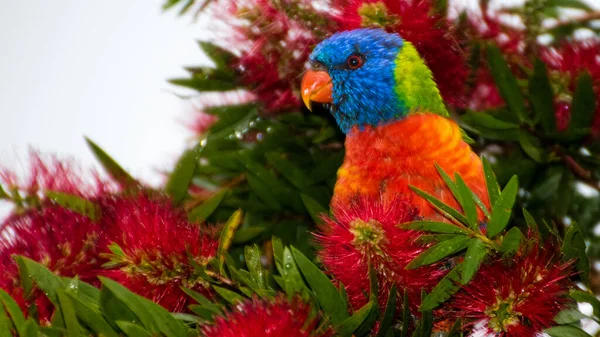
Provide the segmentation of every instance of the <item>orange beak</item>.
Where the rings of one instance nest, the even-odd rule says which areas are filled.
[[[304,102],[308,109],[312,111],[312,102],[325,103],[332,103],[332,79],[326,71],[320,71],[308,70],[303,77],[301,85],[301,95]]]

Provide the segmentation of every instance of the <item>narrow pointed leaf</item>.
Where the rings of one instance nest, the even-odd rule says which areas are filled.
[[[104,168],[110,176],[122,185],[128,187],[133,187],[138,185],[137,181],[128,173],[116,162],[102,149],[95,143],[86,137],[85,139],[89,147],[93,153],[96,158]]]
[[[66,337],[79,337],[79,333],[81,328],[78,320],[72,303],[69,297],[65,293],[62,289],[56,289],[56,294],[59,304],[58,308],[60,309],[65,324],[66,332]]]
[[[510,68],[505,60],[502,52],[496,45],[488,45],[487,50],[487,59],[494,81],[509,109],[517,116],[519,121],[527,121],[527,116],[525,111],[524,100],[519,85]]]
[[[575,323],[575,324],[579,323],[582,319],[589,319],[590,317],[582,313],[577,309],[565,309],[558,313],[554,320],[557,324],[562,325],[571,324]]]
[[[117,326],[129,337],[151,337],[152,335],[151,333],[146,330],[142,327],[133,323],[125,321],[116,321]]]
[[[543,129],[546,134],[551,133],[556,131],[556,125],[554,103],[553,99],[554,95],[548,79],[547,70],[543,62],[536,58],[533,73],[529,79],[529,99],[533,107],[535,115],[534,121],[539,121]]]
[[[15,328],[18,336],[23,336],[25,332],[25,318],[19,306],[11,296],[7,293],[4,290],[0,289],[0,301],[4,306],[5,310],[13,324]]]
[[[54,305],[59,305],[56,293],[56,289],[64,289],[65,285],[61,278],[54,274],[45,267],[39,263],[23,256],[19,256],[15,258],[19,259],[21,265],[25,266],[27,273],[35,282],[38,286],[46,295]]]
[[[222,201],[229,191],[229,188],[224,188],[207,199],[203,203],[196,207],[191,210],[188,216],[190,221],[196,223],[200,223],[206,220],[218,207]]]
[[[223,274],[223,266],[225,259],[226,254],[228,250],[232,243],[233,237],[236,230],[242,222],[243,215],[241,210],[236,210],[228,220],[224,226],[221,232],[219,241],[219,245],[217,251],[217,257],[219,265],[219,271]]]
[[[148,308],[140,300],[137,295],[131,292],[123,286],[113,280],[103,277],[99,277],[103,287],[107,289],[118,299],[124,304],[137,316],[145,328],[152,332],[158,332],[158,328],[154,319]]]
[[[318,224],[322,221],[320,217],[321,214],[328,214],[327,209],[323,206],[317,201],[311,197],[305,194],[301,194],[301,198],[303,203],[314,222]]]
[[[397,289],[394,283],[391,288],[387,299],[385,311],[381,319],[378,332],[376,337],[385,337],[385,335],[391,327],[395,317],[397,308]]]
[[[500,233],[507,225],[511,215],[513,206],[518,192],[518,180],[517,176],[513,176],[508,183],[496,201],[492,209],[492,214],[487,227],[487,237],[492,238]]]
[[[462,214],[452,207],[444,203],[440,200],[436,198],[428,193],[416,187],[411,185],[410,188],[417,194],[425,199],[439,211],[443,215],[451,219],[454,219],[459,222],[466,224],[469,222]]]
[[[288,247],[285,247],[283,251],[283,261],[281,274],[283,278],[285,286],[285,290],[288,295],[296,294],[301,292],[306,289],[305,285],[299,270],[297,266],[291,251]]]
[[[451,191],[454,196],[457,200],[458,201],[460,197],[460,193],[457,185],[443,169],[443,168],[436,163],[435,162],[435,166],[438,172],[444,181],[445,183]]]
[[[246,246],[244,255],[246,264],[251,277],[259,289],[266,289],[266,283],[265,274],[266,272],[263,268],[261,262],[261,254],[258,247],[255,243],[253,246]]]
[[[407,229],[417,230],[435,233],[448,234],[457,234],[468,235],[467,231],[453,224],[431,221],[423,220],[400,224],[396,227]]]
[[[490,163],[489,162],[486,157],[482,157],[482,160],[486,182],[486,185],[491,206],[495,205],[496,201],[500,194],[500,189]]]
[[[165,187],[165,192],[172,197],[174,203],[179,204],[184,199],[188,192],[188,189],[196,167],[198,163],[198,152],[192,149],[184,152],[184,153],[178,161],[172,173],[170,174],[169,179]]]
[[[571,290],[569,294],[569,296],[575,300],[575,301],[580,302],[588,303],[592,306],[593,310],[593,316],[596,317],[600,317],[600,300],[594,295],[590,293],[582,291],[583,290]]]
[[[459,264],[451,271],[438,283],[427,297],[423,300],[419,309],[421,311],[426,311],[434,309],[447,300],[461,288],[460,281],[461,280],[462,266],[463,265]]]
[[[517,251],[519,247],[521,240],[523,236],[521,232],[517,227],[512,227],[503,238],[499,251],[505,254],[510,254]]]
[[[590,335],[580,328],[575,326],[557,326],[544,330],[544,332],[552,337],[592,337]]]
[[[100,210],[98,206],[94,203],[90,201],[75,195],[54,191],[46,191],[46,195],[49,199],[63,207],[80,214],[88,217],[92,220],[95,221],[99,218]]]
[[[469,282],[479,269],[480,266],[487,254],[489,249],[488,246],[479,239],[474,238],[469,241],[467,250],[463,264],[461,279],[461,283],[465,285]]]
[[[67,293],[72,303],[78,318],[92,331],[99,335],[107,337],[118,337],[118,333],[110,326],[98,309],[92,309],[90,303],[85,303],[79,299],[74,295]]]
[[[580,273],[580,277],[584,284],[589,285],[589,278],[590,264],[589,259],[586,253],[586,245],[582,235],[580,227],[578,223],[573,223],[568,227],[563,240],[562,251],[564,255],[564,260],[577,259],[577,269]]]
[[[333,324],[338,325],[345,321],[348,317],[348,310],[337,289],[325,274],[297,249],[293,247],[291,249],[297,265],[314,293],[316,295],[317,301],[323,310],[330,318]]]
[[[466,184],[460,175],[456,172],[455,178],[460,197],[459,201],[464,213],[471,228],[476,229],[478,228],[478,224],[476,206],[472,196],[473,195],[472,191],[468,188]]]
[[[413,269],[417,268],[421,266],[432,264],[442,259],[462,250],[466,247],[467,242],[469,241],[469,237],[465,236],[458,236],[441,242],[435,245],[419,255],[409,263],[406,267],[406,269]]]
[[[344,337],[351,337],[354,331],[356,331],[367,318],[373,309],[374,305],[373,301],[369,301],[369,302],[357,311],[351,316],[345,320],[335,329],[339,336]]]
[[[237,304],[244,301],[244,297],[230,290],[217,286],[213,285],[213,287],[218,294],[229,303],[233,305]]]
[[[589,73],[585,72],[578,77],[573,99],[571,114],[571,120],[569,124],[569,131],[585,128],[589,128],[591,125],[594,117],[594,113],[597,102],[593,87],[593,81]]]
[[[534,230],[535,233],[539,233],[539,229],[536,221],[530,213],[524,208],[522,210],[523,215],[527,225],[530,229]]]
[[[273,153],[267,153],[265,156],[271,165],[279,172],[294,186],[299,189],[303,189],[307,186],[312,184],[311,179],[306,175],[305,170],[301,169],[288,160],[289,159],[282,158],[280,153]]]
[[[410,320],[412,315],[411,315],[408,295],[406,289],[404,292],[402,310],[403,310],[402,317],[402,324],[401,337],[407,337],[408,335],[409,330],[411,322]]]

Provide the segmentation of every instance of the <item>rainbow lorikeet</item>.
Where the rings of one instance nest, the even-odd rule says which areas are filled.
[[[421,217],[438,220],[443,219],[428,202],[414,193],[408,185],[422,189],[455,208],[461,208],[435,168],[435,162],[452,177],[456,172],[460,174],[469,188],[475,192],[485,204],[489,206],[481,160],[463,140],[461,129],[449,116],[431,72],[413,45],[396,34],[377,29],[358,29],[334,34],[316,46],[310,57],[312,69],[307,71],[302,81],[302,97],[309,110],[312,102],[326,103],[342,131],[346,134],[344,163],[339,170],[331,206],[352,201],[360,197],[379,198],[390,201],[399,196],[409,197]]]

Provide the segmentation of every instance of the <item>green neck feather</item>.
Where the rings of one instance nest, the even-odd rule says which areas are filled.
[[[406,109],[408,114],[413,114],[426,112],[433,113],[443,116],[449,116],[449,115],[430,70],[419,55],[412,43],[405,41],[396,59],[395,77],[396,83],[395,91],[401,101]]]

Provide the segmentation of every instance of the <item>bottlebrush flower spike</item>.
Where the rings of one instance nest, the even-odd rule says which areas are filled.
[[[47,156],[43,156],[38,152],[31,150],[29,156],[29,174],[25,177],[20,177],[13,171],[5,167],[0,169],[0,183],[8,190],[15,190],[23,192],[30,196],[34,196],[38,198],[42,198],[44,192],[49,190],[71,194],[85,198],[94,198],[108,192],[117,191],[117,185],[112,182],[102,179],[96,171],[85,172],[76,166],[72,160],[61,160],[52,155]]]
[[[201,328],[202,337],[253,337],[257,336],[272,337],[327,337],[332,335],[330,330],[318,330],[319,318],[312,315],[310,306],[297,299],[290,301],[279,295],[272,301],[261,300],[257,298],[240,303],[230,312],[223,317],[218,317],[213,325],[206,325]]]
[[[406,289],[412,306],[417,307],[420,302],[421,289],[430,290],[444,274],[439,263],[410,270],[404,268],[427,247],[417,241],[421,236],[420,232],[396,228],[398,224],[414,220],[416,211],[410,208],[409,203],[403,199],[398,199],[388,203],[361,200],[349,205],[342,204],[334,205],[334,218],[324,218],[324,223],[320,228],[320,233],[316,234],[317,243],[323,248],[317,253],[324,266],[332,275],[335,280],[342,283],[345,287],[352,307],[358,309],[368,302],[368,295],[364,295],[369,288],[369,264],[374,268],[379,284],[379,304],[384,307],[390,290],[394,282],[401,295]]]
[[[131,290],[156,302],[171,311],[179,312],[185,311],[190,299],[179,287],[183,286],[207,294],[205,290],[206,283],[195,269],[195,265],[204,267],[215,256],[218,243],[214,238],[215,230],[204,225],[195,225],[188,222],[184,212],[173,207],[168,199],[161,196],[148,196],[141,193],[137,196],[116,198],[106,201],[103,210],[103,216],[101,220],[107,228],[107,238],[119,247],[111,246],[112,254],[107,252],[104,256],[111,259],[105,266],[111,269],[103,272],[103,274],[119,282]]]
[[[354,29],[362,27],[380,27],[385,29],[389,32],[395,32],[408,41],[412,42],[431,70],[440,91],[445,101],[452,105],[461,106],[465,104],[464,92],[467,73],[464,56],[457,43],[458,37],[451,32],[450,24],[446,18],[435,14],[431,1],[425,0],[418,0],[412,1],[402,0],[398,1],[394,0],[338,0],[332,5],[341,13],[334,18],[344,30]]]
[[[535,337],[545,329],[554,325],[554,318],[561,310],[565,309],[569,301],[566,296],[570,288],[574,286],[569,279],[572,262],[561,263],[556,254],[553,245],[549,243],[544,246],[535,245],[526,252],[522,251],[518,252],[513,261],[500,260],[482,266],[473,280],[461,289],[447,305],[445,309],[452,317],[461,318],[465,321],[471,320],[467,325],[482,336]]]
[[[58,275],[68,277],[77,277],[85,282],[97,283],[97,274],[101,267],[101,262],[99,256],[101,249],[106,243],[100,226],[84,216],[58,206],[48,206],[38,210],[31,210],[19,215],[12,215],[2,223],[0,234],[0,269],[2,273],[0,280],[0,287],[9,293],[20,305],[25,313],[30,305],[36,304],[41,321],[49,321],[54,307],[41,291],[36,291],[31,297],[26,299],[20,284],[19,272],[16,263],[12,258],[16,255],[23,255],[42,264]]]

